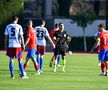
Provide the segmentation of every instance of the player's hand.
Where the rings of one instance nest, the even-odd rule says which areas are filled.
[[[22,51],[26,50],[25,49],[25,45],[22,45]]]
[[[55,48],[55,45],[53,43],[53,48]]]
[[[71,37],[68,36],[67,39],[68,42],[71,42]]]

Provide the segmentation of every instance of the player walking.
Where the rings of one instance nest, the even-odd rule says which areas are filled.
[[[45,51],[46,43],[46,39],[44,38],[48,38],[48,39],[52,45],[54,49],[55,47],[55,46],[49,35],[48,30],[44,27],[45,25],[45,21],[44,20],[40,20],[40,26],[35,27],[36,32],[37,36],[37,60],[40,71],[40,72],[44,72],[42,70],[43,62],[43,58]]]
[[[26,48],[24,46],[23,31],[21,25],[17,24],[18,20],[18,18],[19,17],[16,16],[12,17],[12,23],[8,25],[7,26],[5,30],[5,34],[4,32],[5,36],[5,48],[7,48],[7,52],[6,55],[10,57],[9,66],[11,77],[12,78],[14,79],[15,78],[14,75],[14,64],[13,66],[14,61],[14,59],[13,61],[14,57],[18,59],[19,67],[21,74],[22,78],[29,78],[27,77],[26,77],[24,69],[22,62],[22,51]],[[8,49],[7,46],[7,40],[8,42]]]
[[[101,61],[101,68],[102,74],[101,72],[100,76],[108,76],[108,33],[105,29],[104,25],[102,24],[100,24],[99,26],[98,24],[99,30],[100,33],[98,35],[97,41],[96,44],[97,47],[98,43],[100,43],[100,47],[99,58]],[[105,72],[105,70],[106,70],[106,71]]]
[[[54,43],[56,44],[56,43],[53,39],[53,37],[56,31],[57,32],[59,29],[59,25],[57,24],[55,24],[55,28],[50,31],[50,35]],[[53,56],[51,59],[49,66],[52,67],[53,62],[55,59],[55,52]],[[60,67],[60,61],[61,55],[59,53],[57,61],[57,67]]]
[[[66,61],[65,54],[66,56],[66,51],[68,48],[68,44],[71,40],[71,39],[67,33],[68,32],[64,31],[64,25],[65,24],[61,23],[59,25],[59,31],[55,32],[54,37],[55,43],[56,41],[55,54],[55,61],[54,68],[54,72],[56,72],[57,62],[57,58],[58,54],[61,54],[62,56],[63,63],[63,67],[62,71],[65,72],[65,67]]]
[[[37,44],[36,46],[37,43],[36,32],[34,28],[32,27],[33,23],[32,20],[29,20],[27,26],[28,24],[28,29],[27,33],[28,31],[27,35],[27,39],[25,45],[25,46],[28,45],[28,49],[29,49],[26,57],[26,61],[24,65],[24,69],[26,69],[29,63],[30,57],[32,61],[33,61],[35,69],[36,70],[38,75],[40,75],[39,69],[38,68],[38,64],[36,60],[35,53],[36,55],[36,50]]]

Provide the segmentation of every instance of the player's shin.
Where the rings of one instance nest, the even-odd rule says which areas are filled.
[[[66,59],[64,59],[63,62],[63,67],[62,71],[65,72],[65,71]]]
[[[57,58],[54,62],[54,72],[56,72],[57,64]]]
[[[106,74],[108,77],[108,61],[106,61]]]
[[[105,63],[103,62],[101,62],[101,70],[104,75],[105,72]]]
[[[21,60],[19,60],[18,64],[19,62],[19,68],[22,75],[22,76],[26,76],[25,73],[23,65]]]
[[[40,56],[37,56],[36,60],[38,64],[39,70],[40,68]]]
[[[43,58],[44,57],[40,58],[40,69],[42,72],[43,62]]]
[[[61,64],[60,63],[61,55],[59,54],[58,56],[57,65]]]
[[[28,66],[28,64],[26,62],[24,65],[24,71]]]
[[[14,76],[14,67],[13,62],[14,61],[10,60],[9,65],[10,72],[12,79]]]

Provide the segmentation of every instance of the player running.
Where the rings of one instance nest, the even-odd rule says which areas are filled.
[[[45,21],[44,20],[40,20],[40,26],[35,27],[36,32],[37,36],[37,60],[40,71],[40,72],[44,72],[42,71],[43,63],[43,58],[45,51],[46,43],[46,39],[44,38],[48,38],[54,49],[55,47],[55,46],[49,35],[48,30],[44,27],[45,25]]]
[[[98,25],[99,29],[100,34],[99,32],[97,40],[95,47],[97,47],[97,46],[100,41],[100,47],[99,58],[101,61],[101,68],[102,74],[101,72],[100,76],[108,76],[108,33],[105,29],[104,25],[103,24],[99,24],[101,25]]]
[[[21,74],[22,78],[25,79],[25,78],[28,79],[28,77],[26,77],[26,76],[22,62],[22,51],[26,48],[24,46],[23,31],[21,25],[17,24],[18,20],[18,18],[19,17],[15,16],[13,17],[12,18],[12,23],[6,26],[5,33],[4,32],[5,36],[5,48],[7,48],[7,52],[6,55],[10,57],[9,66],[11,77],[13,79],[15,79],[14,74],[14,63],[13,65],[14,61],[14,57],[18,59],[19,67]],[[8,49],[7,46],[7,40],[8,42]]]
[[[27,26],[28,26],[27,35],[27,39],[25,45],[25,46],[28,45],[28,49],[29,49],[26,57],[26,61],[24,65],[24,69],[26,69],[29,63],[30,57],[32,61],[33,61],[35,70],[36,70],[38,75],[40,75],[39,69],[38,68],[38,64],[36,60],[35,53],[36,53],[36,49],[37,45],[36,46],[37,43],[36,32],[34,28],[32,27],[33,23],[32,20],[29,20]]]
[[[54,43],[56,44],[56,43],[53,39],[53,37],[56,31],[57,32],[59,29],[59,25],[57,24],[55,24],[55,28],[50,31],[50,35]],[[60,67],[60,61],[61,55],[59,53],[57,61],[57,67]],[[49,66],[52,67],[53,62],[55,59],[55,53],[51,59]],[[53,48],[53,50],[54,50],[54,49]]]
[[[71,40],[70,36],[68,35],[66,31],[64,31],[64,25],[65,24],[61,23],[59,25],[59,30],[56,32],[55,32],[53,40],[54,39],[56,43],[55,51],[55,55],[54,68],[54,72],[56,72],[57,64],[57,58],[58,54],[61,54],[62,56],[63,63],[63,67],[62,71],[65,72],[65,67],[66,61],[65,54],[66,56],[66,51],[68,48],[68,44]]]

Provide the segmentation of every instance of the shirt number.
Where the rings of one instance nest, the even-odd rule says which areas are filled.
[[[40,31],[37,32],[37,37],[41,39],[42,37],[43,39],[43,31],[38,32]]]
[[[12,27],[11,30],[11,36],[15,36],[15,28]]]

